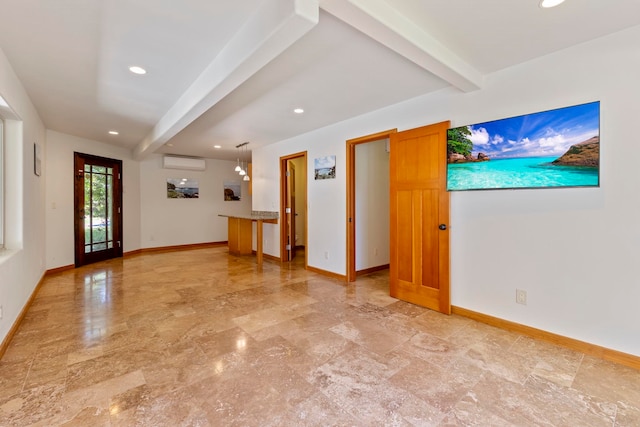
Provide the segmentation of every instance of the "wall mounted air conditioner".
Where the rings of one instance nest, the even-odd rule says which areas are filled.
[[[205,159],[199,158],[183,157],[177,156],[165,155],[163,159],[163,168],[168,169],[176,169],[198,171],[204,171],[206,168],[206,163]]]

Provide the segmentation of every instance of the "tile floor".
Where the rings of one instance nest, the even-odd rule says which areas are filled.
[[[100,263],[48,277],[0,364],[0,426],[471,426],[640,426],[640,372],[456,316],[446,316],[390,298],[387,273],[373,274],[349,285],[291,266],[268,262],[259,270],[253,257],[230,257],[225,247],[143,255]]]

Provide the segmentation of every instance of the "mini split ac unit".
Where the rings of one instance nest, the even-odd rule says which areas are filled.
[[[165,155],[163,159],[163,168],[168,169],[176,169],[198,171],[204,171],[206,168],[206,163],[205,159],[200,158],[196,158],[175,156]]]

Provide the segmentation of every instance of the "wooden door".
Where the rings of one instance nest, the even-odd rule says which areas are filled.
[[[74,211],[75,235],[75,267],[95,262],[116,257],[122,256],[122,202],[121,179],[122,161],[78,153],[74,153],[74,197],[75,207]]]
[[[449,195],[446,190],[446,133],[449,126],[449,121],[393,134],[390,139],[390,242],[391,246],[390,275],[390,293],[393,297],[445,313],[450,315],[449,234],[448,228],[449,218]]]
[[[296,246],[295,236],[296,234],[296,223],[295,200],[295,166],[292,161],[287,161],[287,209],[286,213],[287,227],[287,250],[288,254],[287,259],[289,262],[295,258]]]

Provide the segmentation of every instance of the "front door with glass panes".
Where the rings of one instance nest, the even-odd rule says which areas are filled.
[[[74,216],[75,226],[75,267],[103,260],[122,256],[122,202],[121,179],[122,161],[74,152],[74,198],[75,212]]]

